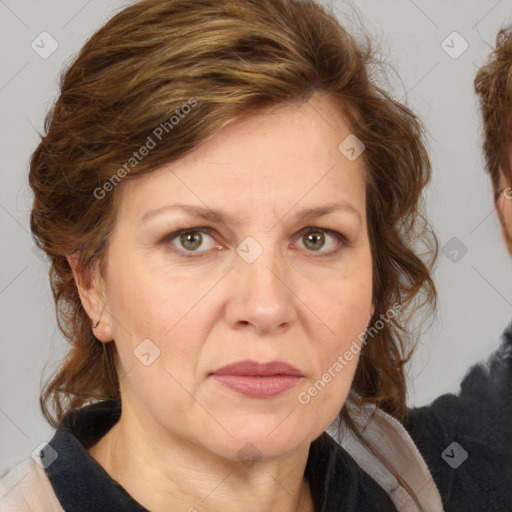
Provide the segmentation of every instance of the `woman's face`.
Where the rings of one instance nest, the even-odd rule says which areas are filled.
[[[107,250],[100,337],[104,342],[113,339],[119,353],[123,408],[134,412],[151,435],[184,440],[234,461],[252,451],[255,457],[277,457],[317,438],[337,416],[347,397],[358,361],[357,336],[364,331],[372,314],[372,264],[366,223],[364,164],[350,138],[338,148],[351,132],[327,96],[316,96],[308,103],[261,114],[232,123],[183,159],[120,185],[118,219]],[[279,363],[262,376],[250,364],[215,374],[216,370],[241,361],[286,363],[297,369],[286,373]],[[192,208],[221,213],[223,221],[192,215]],[[310,209],[332,208],[329,214],[304,215]],[[191,232],[181,237],[175,232],[186,229]],[[343,355],[349,350],[354,355],[350,360]]]

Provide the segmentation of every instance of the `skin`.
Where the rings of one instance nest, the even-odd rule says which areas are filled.
[[[502,234],[508,251],[512,256],[512,180],[501,170],[499,179],[497,193],[496,208],[501,228]],[[510,160],[512,164],[512,150],[508,152],[511,156]]]
[[[310,490],[304,475],[310,444],[336,419],[347,397],[359,359],[358,353],[306,406],[298,401],[299,393],[307,391],[366,328],[373,313],[371,255],[366,223],[364,163],[361,157],[351,163],[337,148],[351,132],[334,103],[326,95],[317,95],[305,104],[264,111],[228,125],[200,147],[175,163],[121,184],[116,226],[109,242],[104,275],[95,274],[87,286],[76,276],[84,307],[93,321],[102,316],[94,332],[100,342],[117,344],[122,404],[122,418],[89,452],[140,504],[153,511],[203,511],[242,510],[252,512],[314,511]],[[301,370],[303,377],[295,387],[273,398],[250,398],[220,385],[209,374],[213,370],[242,359],[287,361]],[[178,210],[164,210],[141,222],[145,212],[179,202],[231,213],[235,221],[223,223],[190,217]],[[178,229],[210,226],[215,231],[202,234],[201,257],[180,257],[175,251],[190,255],[190,246],[165,237]],[[354,211],[342,210],[323,216],[299,220],[294,215],[302,208],[323,206],[332,202],[348,202]],[[147,337],[160,349],[160,356],[147,367],[134,356],[134,349]],[[235,250],[250,235],[264,251],[253,263],[246,262]],[[347,238],[346,244],[329,233],[312,245],[300,230],[309,227],[335,230]],[[258,460],[248,465],[237,454],[248,442]],[[328,257],[323,255],[339,247],[339,252]]]

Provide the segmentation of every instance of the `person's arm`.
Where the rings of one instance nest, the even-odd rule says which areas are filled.
[[[427,463],[440,492],[446,512],[455,511],[467,512],[472,511],[503,512],[512,510],[512,322],[503,335],[500,347],[494,352],[486,363],[479,363],[470,369],[463,380],[459,394],[444,394],[427,406],[410,409],[404,424]]]

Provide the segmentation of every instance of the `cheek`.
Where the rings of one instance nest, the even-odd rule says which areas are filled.
[[[157,275],[141,266],[131,273],[127,267],[117,274],[112,272],[112,288],[116,287],[112,302],[112,316],[116,318],[114,337],[120,361],[119,373],[122,377],[122,392],[127,396],[138,397],[138,403],[152,403],[154,407],[158,407],[172,398],[174,414],[184,415],[190,405],[190,397],[187,392],[194,394],[196,367],[206,335],[203,331],[208,326],[201,319],[201,310],[198,300],[207,290],[201,290],[199,286],[188,286],[178,278],[168,279],[161,273]],[[127,280],[128,275],[134,276]]]
[[[319,339],[317,350],[319,362],[319,370],[322,374],[322,380],[335,383],[331,388],[342,388],[349,387],[357,366],[364,334],[371,317],[372,297],[365,287],[346,287],[333,298],[329,320],[329,327],[334,333],[327,337]]]
[[[207,290],[207,282],[202,288],[201,283],[185,272],[173,271],[148,265],[147,261],[136,258],[124,261],[124,265],[113,268],[109,275],[109,301],[113,315],[126,329],[117,330],[121,339],[126,336],[127,331],[138,337],[143,336],[152,336],[156,339],[162,339],[171,331],[179,326],[179,324],[194,307]]]
[[[167,370],[181,382],[189,387],[193,387],[194,366],[199,357],[202,341],[207,337],[203,331],[208,327],[206,320],[201,321],[201,305],[197,303],[207,291],[206,282],[203,290],[199,283],[195,282],[190,287],[191,279],[184,279],[177,275],[172,276],[135,262],[126,262],[126,266],[111,270],[109,277],[109,308],[113,321],[113,335],[120,360],[120,374],[129,374],[127,381],[133,381],[141,390],[147,387],[152,393],[157,382],[166,382],[168,388],[173,389],[174,382]],[[150,362],[150,366],[145,366],[144,362]]]
[[[317,295],[318,311],[322,311],[325,316],[325,323],[328,327],[329,336],[325,338],[325,354],[332,356],[333,351],[342,350],[348,341],[365,329],[372,315],[372,280],[371,261],[370,257],[365,255],[360,261],[359,265],[355,266],[339,281],[333,280],[327,281]]]
[[[311,309],[322,313],[320,330],[315,335],[311,333],[311,339],[315,341],[313,346],[315,362],[314,374],[301,391],[298,400],[306,409],[307,413],[324,419],[326,425],[338,415],[349,393],[359,360],[365,332],[372,315],[372,284],[371,261],[369,257],[360,259],[360,265],[348,276],[338,281],[326,283],[314,294],[310,293],[310,297],[315,297]]]

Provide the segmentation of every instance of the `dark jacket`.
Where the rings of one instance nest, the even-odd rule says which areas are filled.
[[[488,511],[499,512],[512,511],[512,322],[503,334],[500,348],[492,354],[487,363],[473,366],[463,380],[458,395],[444,394],[428,406],[411,409],[404,424],[428,465],[442,497],[445,511],[452,512]],[[457,443],[461,448],[454,446],[452,450],[444,451],[453,443]],[[457,463],[465,457],[463,450],[467,453],[467,458],[458,467]]]

